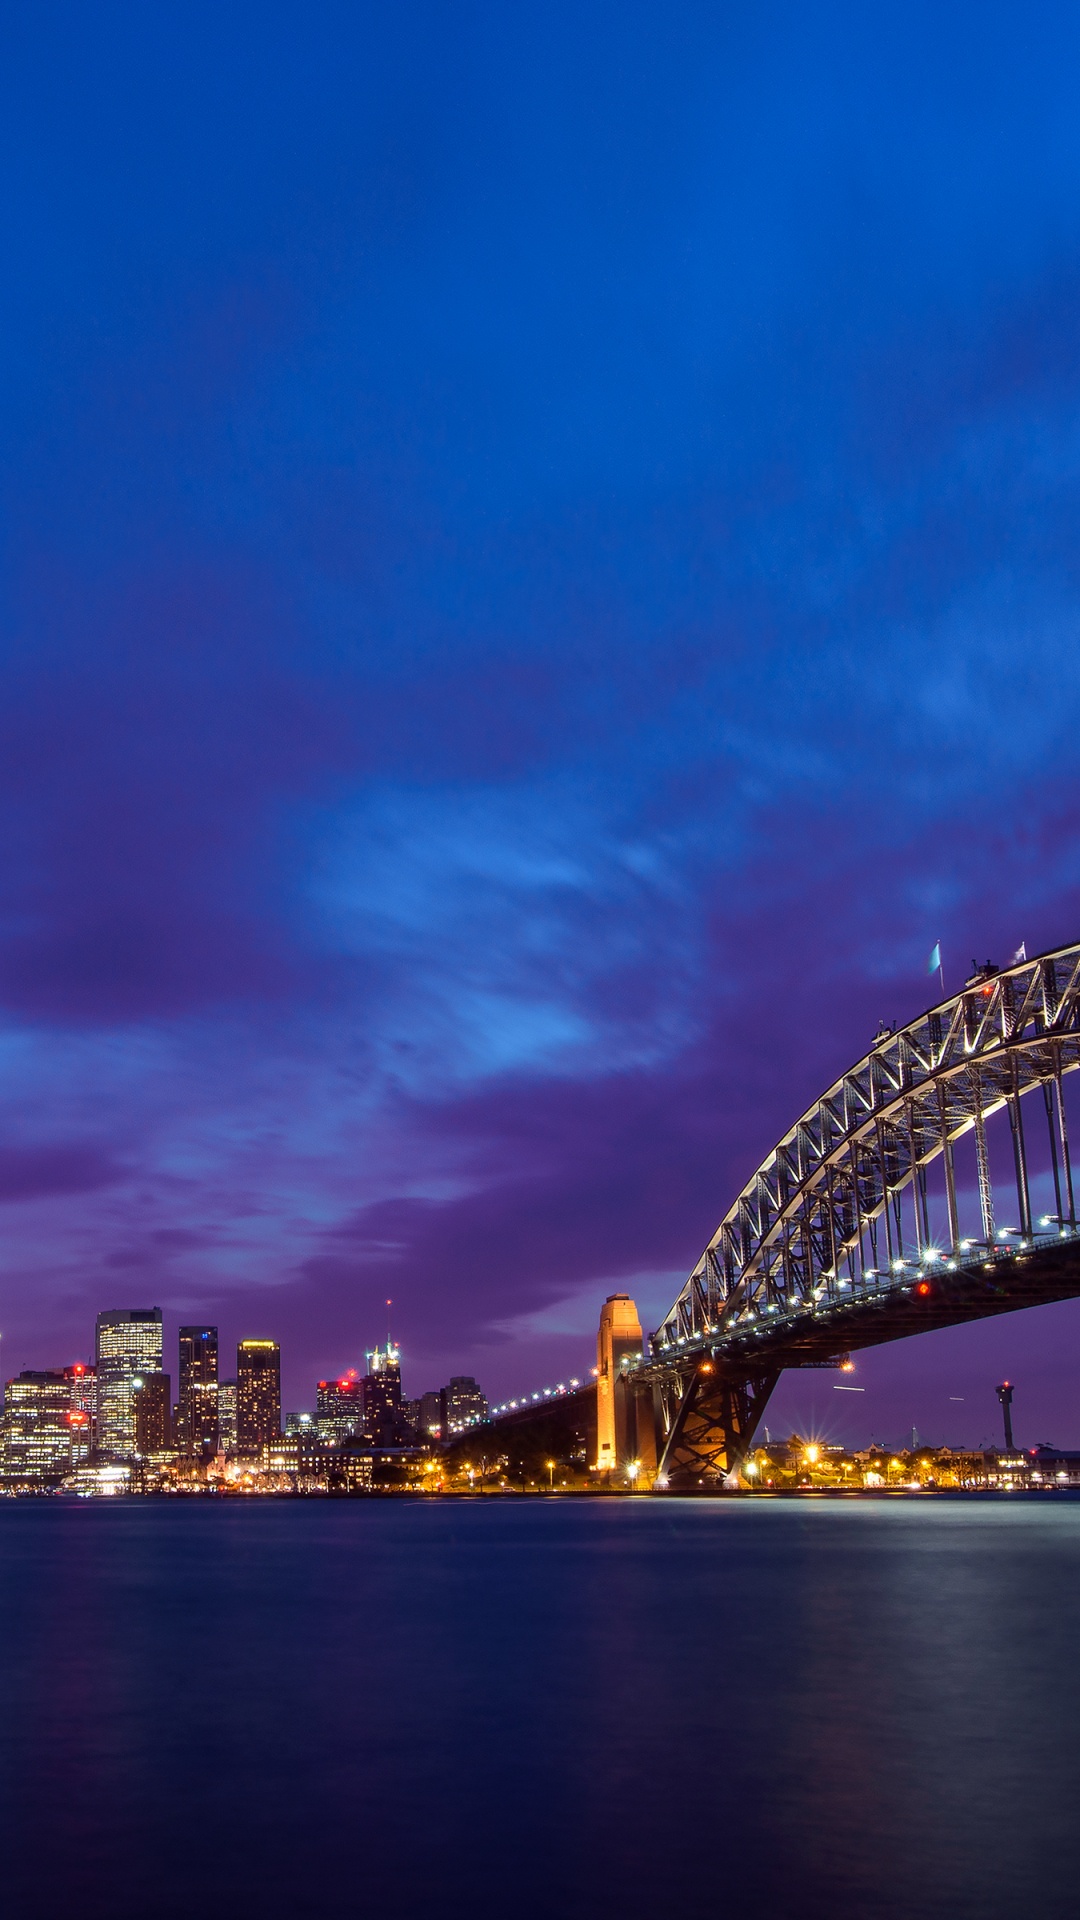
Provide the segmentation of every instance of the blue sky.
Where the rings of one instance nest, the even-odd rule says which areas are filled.
[[[956,985],[970,958],[1072,940],[1080,927],[1077,779],[1080,449],[1080,23],[1069,8],[584,6],[46,7],[2,13],[4,674],[0,719],[0,1188],[5,1232],[0,1302],[6,1370],[86,1352],[95,1309],[136,1297],[283,1341],[291,1402],[382,1334],[389,1294],[413,1391],[470,1370],[501,1395],[582,1369],[602,1294],[628,1284],[655,1322],[742,1181],[793,1117],[864,1048],[878,1021],[917,1012],[935,939]],[[864,1425],[930,1428],[1007,1369],[1057,1439],[1080,1439],[1072,1380],[1061,1366],[1071,1307],[874,1358]]]

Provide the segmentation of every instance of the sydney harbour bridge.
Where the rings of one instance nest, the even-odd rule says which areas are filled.
[[[728,1209],[659,1329],[644,1341],[628,1296],[611,1296],[602,1316],[596,1391],[598,1469],[661,1489],[734,1487],[770,1395],[784,1369],[844,1367],[853,1352],[919,1333],[1080,1295],[1080,1248],[1064,1081],[1080,1064],[1080,944],[1004,967],[978,966],[961,990],[897,1030],[882,1029],[868,1053],[821,1095],[773,1148]]]

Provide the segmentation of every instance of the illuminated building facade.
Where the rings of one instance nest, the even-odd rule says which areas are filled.
[[[628,1294],[616,1293],[608,1297],[602,1309],[597,1345],[597,1469],[605,1471],[625,1464],[625,1396],[618,1388],[619,1375],[624,1362],[640,1357],[643,1350],[643,1335],[635,1303]]]
[[[441,1423],[444,1435],[456,1434],[487,1419],[489,1410],[487,1400],[472,1376],[452,1376],[443,1396],[445,1403],[445,1415]]]
[[[273,1473],[284,1473],[309,1484],[326,1484],[328,1459],[334,1457],[322,1443],[313,1425],[306,1428],[295,1428],[270,1441],[263,1451],[262,1462],[264,1468]]]
[[[363,1432],[384,1446],[393,1444],[400,1438],[407,1423],[402,1403],[400,1350],[388,1341],[385,1349],[375,1349],[367,1355],[370,1370],[361,1383],[363,1414]]]
[[[71,1386],[66,1369],[25,1371],[6,1383],[3,1425],[3,1478],[6,1485],[31,1488],[58,1484],[72,1469],[75,1459]]]
[[[218,1379],[218,1331],[215,1326],[181,1326],[179,1333],[179,1387],[177,1445],[186,1453],[204,1456],[216,1453],[219,1442]]]
[[[280,1370],[280,1350],[277,1342],[262,1340],[246,1340],[239,1343],[237,1353],[237,1450],[241,1455],[260,1455],[263,1448],[280,1436],[281,1423]]]
[[[163,1354],[162,1317],[161,1308],[113,1309],[97,1315],[96,1338],[97,1444],[99,1451],[111,1459],[128,1460],[136,1453],[133,1381],[162,1372]]]
[[[417,1402],[411,1404],[413,1408],[412,1424],[424,1439],[443,1435],[446,1415],[445,1390],[435,1390],[424,1393]]]
[[[96,1384],[95,1369],[83,1363],[77,1363],[63,1370],[70,1387],[73,1438],[76,1443],[74,1458],[76,1466],[82,1464],[96,1444]]]
[[[218,1382],[218,1413],[219,1445],[227,1454],[235,1453],[237,1448],[237,1383],[235,1379]]]
[[[322,1380],[317,1383],[316,1412],[316,1425],[319,1436],[326,1445],[337,1446],[347,1439],[364,1432],[365,1405],[364,1384],[354,1370],[339,1380]]]
[[[171,1421],[171,1378],[164,1371],[138,1376],[134,1383],[133,1404],[135,1451],[138,1456],[145,1458],[169,1451],[172,1444]]]

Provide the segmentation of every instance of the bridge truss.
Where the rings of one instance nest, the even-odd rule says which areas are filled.
[[[1004,969],[978,968],[962,990],[898,1031],[882,1030],[870,1051],[808,1110],[762,1163],[727,1213],[625,1387],[642,1432],[651,1423],[656,1434],[657,1484],[709,1484],[736,1472],[781,1370],[795,1366],[836,1366],[849,1351],[921,1331],[1080,1293],[1080,1243],[1063,1079],[1080,1065],[1080,943]],[[1038,1126],[1037,1181],[1049,1205],[1033,1218],[1031,1154]]]

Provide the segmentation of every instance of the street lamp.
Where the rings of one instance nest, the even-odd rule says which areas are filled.
[[[546,1463],[549,1471],[549,1491],[553,1490],[553,1475],[556,1463],[550,1460]]]

